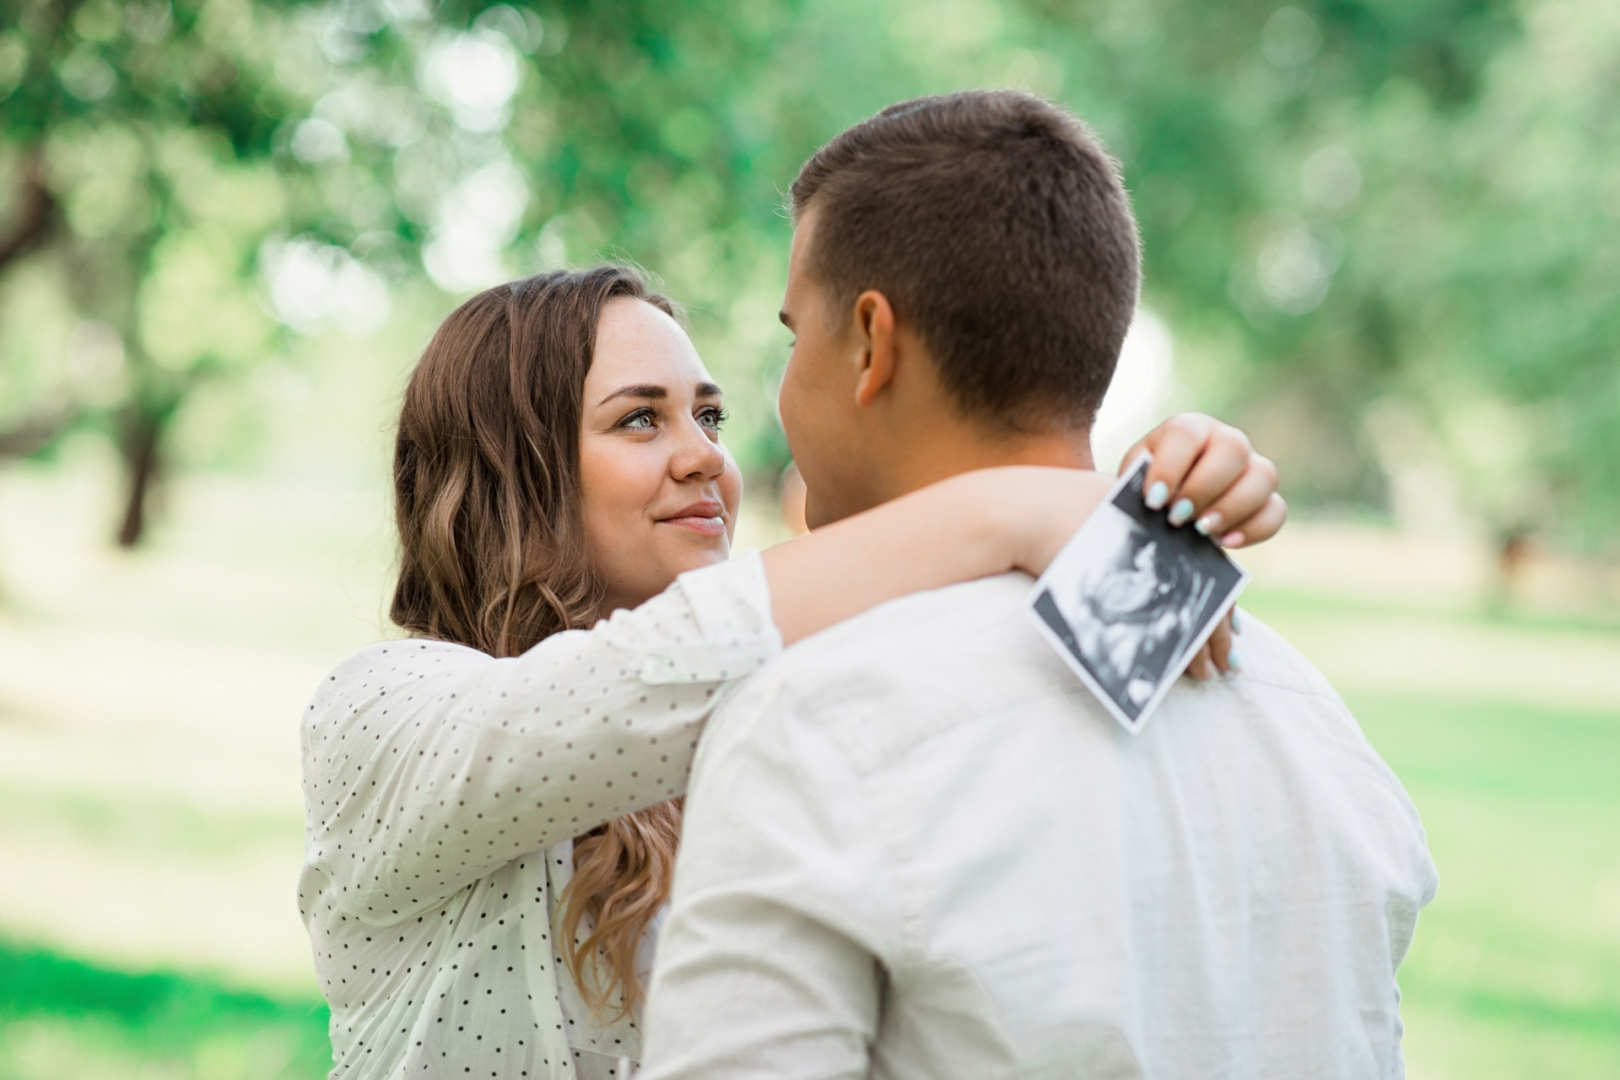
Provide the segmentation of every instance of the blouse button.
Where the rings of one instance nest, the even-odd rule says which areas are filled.
[[[659,654],[655,654],[648,657],[644,662],[640,673],[642,678],[647,681],[661,680],[675,674],[677,667],[677,661],[672,657]]]

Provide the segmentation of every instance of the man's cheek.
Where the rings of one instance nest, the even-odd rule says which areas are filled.
[[[799,406],[801,398],[798,388],[798,377],[791,360],[778,392],[777,407],[778,415],[791,451],[795,442],[795,433],[800,427],[799,419],[800,415]]]

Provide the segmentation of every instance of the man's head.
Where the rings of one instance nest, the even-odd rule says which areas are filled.
[[[965,468],[1019,460],[1032,447],[1069,446],[1069,464],[1089,464],[1089,426],[1109,382],[1136,304],[1140,273],[1136,226],[1114,161],[1079,119],[1023,92],[967,92],[900,103],[837,136],[806,163],[791,189],[796,229],[783,317],[797,337],[781,394],[781,412],[792,450],[809,487],[811,524],[834,520]]]

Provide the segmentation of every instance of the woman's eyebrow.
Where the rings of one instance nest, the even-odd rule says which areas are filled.
[[[661,386],[646,384],[639,384],[622,387],[602,399],[598,404],[601,405],[621,397],[630,397],[646,399],[663,399],[669,397],[667,389]]]
[[[665,387],[651,384],[639,384],[622,387],[608,395],[599,402],[599,406],[619,398],[626,397],[654,400],[662,400],[669,397],[669,392]],[[716,383],[704,382],[695,387],[694,396],[698,398],[722,397],[724,393]]]

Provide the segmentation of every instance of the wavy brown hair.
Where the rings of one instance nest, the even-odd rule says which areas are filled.
[[[590,626],[598,619],[604,590],[592,570],[582,524],[578,453],[584,380],[593,356],[600,314],[609,299],[638,298],[674,316],[672,302],[648,290],[641,276],[627,267],[605,266],[583,271],[549,273],[491,289],[468,300],[447,318],[426,349],[405,392],[395,449],[394,480],[402,565],[391,608],[392,621],[415,635],[466,645],[498,657],[517,656],[558,631]],[[575,840],[575,873],[561,897],[557,934],[567,966],[592,1010],[604,1013],[617,992],[620,1016],[627,1014],[644,993],[635,965],[637,944],[669,893],[682,816],[678,799],[615,819]],[[578,928],[588,915],[592,929],[581,939]]]

